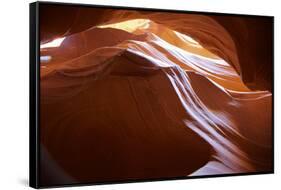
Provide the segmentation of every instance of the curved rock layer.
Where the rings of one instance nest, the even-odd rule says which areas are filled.
[[[47,5],[44,5],[40,7],[40,36],[42,43],[47,42],[59,37],[71,35],[88,29],[94,26],[134,19],[149,19],[157,23],[163,24],[175,30],[192,37],[197,41],[205,48],[224,59],[235,68],[240,75],[245,84],[250,88],[254,90],[267,90],[272,91],[273,73],[273,17],[257,16],[230,15],[206,13],[205,14],[181,13],[173,11],[165,12],[158,12],[146,10],[125,10],[87,7]]]
[[[40,99],[41,169],[41,183],[46,184],[62,184],[144,179],[157,179],[161,178],[272,171],[272,93],[268,90],[251,90],[241,76],[241,67],[236,49],[235,41],[226,29],[209,16],[187,14],[163,13],[150,13],[144,12],[108,10],[113,16],[109,18],[103,14],[94,20],[97,24],[85,28],[81,31],[70,32],[53,41],[42,38],[40,75],[41,83]]]

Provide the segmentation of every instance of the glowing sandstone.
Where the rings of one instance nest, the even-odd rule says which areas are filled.
[[[49,61],[41,63],[41,141],[45,157],[41,157],[45,172],[41,174],[43,182],[57,183],[56,179],[49,178],[46,173],[59,173],[61,183],[104,181],[136,179],[147,179],[199,175],[268,171],[272,169],[271,157],[272,95],[268,90],[252,91],[241,79],[241,70],[232,38],[224,28],[207,16],[189,15],[161,14],[164,18],[160,20],[159,14],[144,14],[124,11],[109,20],[103,17],[103,22],[65,37],[59,47],[41,48],[41,55],[53,57]],[[221,32],[220,38],[204,36],[207,30]]]

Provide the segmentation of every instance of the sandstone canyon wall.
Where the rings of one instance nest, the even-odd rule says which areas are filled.
[[[41,183],[46,184],[63,184],[146,179],[154,179],[221,174],[228,174],[272,171],[272,76],[273,52],[272,45],[272,19],[265,17],[253,17],[222,15],[147,11],[141,10],[118,10],[112,9],[45,5],[40,8],[41,63],[40,68],[40,99]]]

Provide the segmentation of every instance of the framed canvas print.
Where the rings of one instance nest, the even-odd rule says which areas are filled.
[[[274,18],[269,16],[246,15],[137,8],[46,2],[30,3],[30,186],[35,188],[74,185],[147,181],[274,173],[273,117],[273,60],[273,34]]]

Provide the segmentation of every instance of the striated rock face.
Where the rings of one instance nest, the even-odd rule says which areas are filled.
[[[163,12],[143,11],[135,11],[95,8],[64,6],[45,5],[40,8],[40,24],[40,36],[42,42],[47,42],[56,38],[86,30],[94,26],[110,23],[118,22],[126,20],[143,18],[148,19],[167,26],[175,30],[192,37],[197,41],[205,48],[219,56],[233,66],[247,86],[254,90],[267,90],[272,91],[273,71],[272,73],[273,57],[273,17],[239,16],[206,14],[205,15],[186,13],[182,14],[173,12],[167,13]]]
[[[48,185],[65,183],[113,181],[139,179],[155,179],[173,177],[272,171],[272,96],[271,92],[272,72],[272,53],[269,48],[263,52],[261,47],[268,47],[272,42],[270,19],[256,18],[186,14],[168,13],[158,13],[146,11],[129,11],[91,8],[55,7],[44,5],[41,9],[41,90],[40,94],[41,172],[41,182]],[[66,9],[65,16],[71,19],[64,23],[61,13]],[[55,23],[46,23],[53,15],[57,16]],[[269,30],[263,29],[258,33],[259,27],[267,25]],[[260,35],[266,36],[259,41]],[[259,72],[263,68],[267,72]]]

